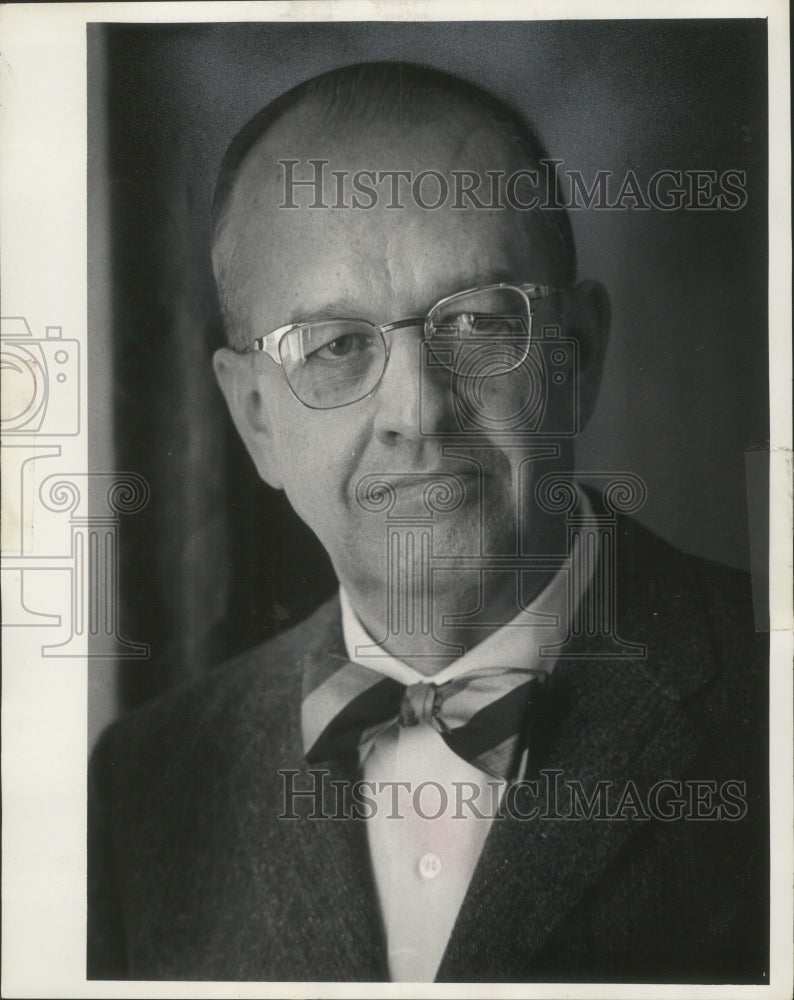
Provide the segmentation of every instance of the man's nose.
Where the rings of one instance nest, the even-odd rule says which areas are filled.
[[[391,445],[402,439],[416,441],[428,434],[437,433],[443,429],[450,405],[449,390],[423,363],[423,347],[420,328],[411,328],[394,331],[387,366],[376,392],[377,407],[374,419],[374,434],[380,442]]]

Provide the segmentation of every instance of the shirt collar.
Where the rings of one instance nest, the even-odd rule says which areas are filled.
[[[572,551],[546,586],[525,609],[466,653],[430,677],[392,656],[376,644],[363,627],[344,588],[340,586],[341,617],[345,645],[349,659],[406,685],[431,680],[436,684],[444,683],[471,670],[491,666],[519,666],[530,669],[543,669],[550,673],[554,665],[554,657],[540,652],[540,647],[561,643],[568,634],[571,617],[575,609],[569,607],[569,578],[572,564],[581,565],[579,557],[579,539],[577,535],[573,542]],[[595,568],[592,559],[584,562],[588,578],[579,592],[583,593],[589,586]],[[591,513],[591,506],[585,494],[583,504],[585,517]]]

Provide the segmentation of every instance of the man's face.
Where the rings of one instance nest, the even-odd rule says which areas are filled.
[[[342,317],[366,319],[376,325],[422,315],[442,297],[476,286],[499,282],[552,284],[544,230],[526,226],[507,210],[423,209],[406,193],[401,209],[389,209],[384,195],[372,209],[309,208],[314,192],[294,193],[299,209],[279,208],[285,200],[281,159],[299,160],[295,177],[308,176],[310,159],[328,159],[325,204],[334,204],[336,183],[328,171],[435,170],[450,178],[452,170],[504,169],[504,146],[488,124],[471,115],[419,125],[344,127],[330,137],[299,112],[282,121],[245,163],[235,191],[228,224],[238,310],[248,343],[287,323]],[[422,369],[421,330],[412,327],[385,334],[390,356],[380,384],[364,399],[336,409],[310,409],[294,397],[278,365],[266,355],[219,353],[215,366],[235,420],[264,479],[281,489],[327,550],[342,583],[359,606],[385,590],[387,573],[385,512],[364,507],[356,493],[363,478],[378,475],[392,485],[396,498],[391,516],[427,516],[422,493],[438,474],[454,473],[464,487],[463,504],[451,513],[434,512],[433,554],[440,557],[508,554],[524,552],[554,552],[549,524],[529,500],[537,477],[571,461],[567,451],[534,462],[532,442],[484,433],[462,445],[458,401],[463,387],[445,370]],[[527,384],[520,373],[489,378],[481,386],[481,402],[489,412],[518,413]],[[460,570],[435,574],[436,593],[450,589],[460,612],[477,603],[477,575]],[[533,329],[559,320],[560,302],[539,302]]]

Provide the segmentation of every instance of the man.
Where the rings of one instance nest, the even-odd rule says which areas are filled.
[[[293,89],[255,117],[230,146],[216,191],[212,254],[230,346],[216,353],[215,370],[233,419],[263,479],[286,496],[327,549],[340,582],[340,595],[297,628],[112,727],[98,748],[92,768],[88,974],[136,979],[763,982],[767,976],[765,651],[751,631],[748,586],[740,575],[683,555],[615,512],[639,503],[643,486],[634,476],[601,477],[601,489],[588,493],[573,479],[573,440],[594,409],[610,312],[604,288],[576,280],[572,235],[543,148],[519,115],[483,91],[446,74],[405,64],[371,64],[334,71]]]

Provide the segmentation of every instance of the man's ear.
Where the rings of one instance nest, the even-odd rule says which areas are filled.
[[[576,338],[578,345],[578,370],[576,374],[579,403],[579,431],[583,430],[589,421],[596,404],[608,342],[611,314],[610,300],[606,289],[599,282],[587,280],[578,284],[566,302],[566,335]]]
[[[254,462],[260,477],[275,489],[282,489],[282,482],[278,469],[272,431],[261,388],[261,376],[257,373],[251,355],[238,353],[228,348],[221,348],[213,355],[213,366],[217,381],[224,396],[231,416],[237,430]]]

